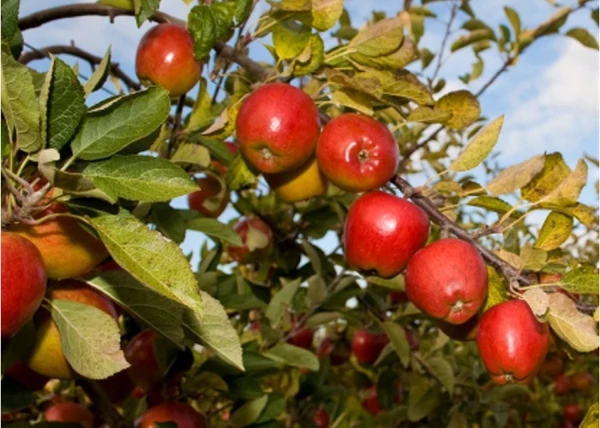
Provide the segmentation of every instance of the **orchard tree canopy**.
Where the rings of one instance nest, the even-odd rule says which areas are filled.
[[[364,23],[351,14],[353,0],[183,0],[190,7],[186,20],[165,13],[169,2],[157,0],[105,0],[45,8],[24,15],[19,0],[2,0],[2,139],[2,420],[10,427],[46,426],[169,427],[595,427],[598,423],[598,214],[597,151],[570,163],[561,151],[549,150],[501,163],[503,127],[515,110],[492,116],[479,102],[484,93],[519,67],[519,60],[550,38],[563,38],[595,54],[597,50],[598,0],[582,0],[544,5],[551,13],[523,19],[516,7],[504,6],[502,17],[479,14],[469,0],[404,0],[393,13],[374,10]],[[138,45],[124,46],[135,60],[135,71],[114,61],[109,44],[97,53],[78,47],[77,34],[57,45],[33,46],[27,32],[95,15],[108,28],[121,19],[134,21],[142,37]],[[455,55],[471,58],[457,78],[469,89],[453,88],[444,67]],[[203,236],[193,254],[188,253],[190,235]],[[432,27],[442,30],[442,38],[428,38]],[[597,117],[583,118],[597,127]]]

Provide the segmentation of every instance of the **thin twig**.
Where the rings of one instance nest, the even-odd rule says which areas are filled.
[[[457,13],[459,5],[455,2],[452,6],[450,13],[450,17],[446,27],[446,31],[441,44],[440,50],[436,67],[433,74],[431,78],[431,82],[432,86],[436,78],[442,67],[444,50],[449,38],[451,32],[451,28]]]

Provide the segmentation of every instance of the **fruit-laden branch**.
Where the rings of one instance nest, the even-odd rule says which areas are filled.
[[[49,57],[49,54],[65,54],[75,56],[88,62],[94,66],[99,64],[103,59],[75,46],[63,45],[53,45],[33,50],[24,53],[19,57],[19,62],[23,64],[27,64],[32,61]],[[110,73],[121,80],[130,88],[137,90],[141,90],[141,85],[126,74],[120,67],[118,63],[112,62],[110,66]]]
[[[517,281],[522,284],[527,284],[531,282],[515,268],[497,256],[471,236],[468,232],[439,211],[432,201],[416,191],[410,184],[398,174],[390,180],[409,198],[426,212],[434,222],[454,234],[458,237],[471,243],[478,249],[484,259],[492,266],[499,271],[512,282]],[[64,18],[91,15],[96,15],[114,17],[122,15],[133,15],[133,11],[119,8],[95,4],[77,4],[53,8],[34,13],[19,20],[19,26],[21,30],[37,27],[51,21]],[[230,47],[223,43],[218,43],[215,49],[218,53],[236,63],[262,80],[269,76],[269,71],[251,59],[243,53]],[[185,25],[183,21],[160,12],[156,12],[151,19],[156,22],[170,22]],[[490,85],[484,85],[484,90]],[[498,77],[494,75],[493,80]]]

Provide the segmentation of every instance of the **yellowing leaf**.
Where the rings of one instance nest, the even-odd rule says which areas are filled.
[[[512,166],[505,169],[492,180],[485,188],[494,196],[511,193],[521,188],[531,181],[531,179],[543,169],[545,157],[544,155],[537,155],[526,161]]]
[[[520,256],[514,253],[507,251],[503,249],[501,249],[495,252],[500,258],[501,258],[513,267],[519,270],[523,269],[523,263]]]
[[[598,273],[580,269],[576,269],[564,274],[560,281],[561,287],[570,292],[581,294],[599,294],[599,277]]]
[[[573,218],[564,214],[554,211],[552,211],[545,220],[540,231],[536,244],[537,247],[542,249],[548,251],[558,248],[568,239],[571,234],[573,226]]]
[[[540,317],[544,316],[549,306],[549,295],[540,288],[533,288],[527,290],[522,294],[525,300],[529,305],[533,312],[536,316]]]
[[[572,205],[576,203],[582,189],[587,184],[587,175],[588,171],[586,162],[580,158],[574,171],[569,174],[552,192],[542,199],[544,203],[549,203],[566,206]]]
[[[450,165],[449,169],[455,171],[467,171],[474,168],[482,162],[489,154],[497,142],[504,120],[504,116],[500,116],[489,124],[478,133],[475,136],[457,159]]]
[[[574,301],[562,293],[552,293],[549,298],[549,307],[548,322],[557,335],[574,349],[580,352],[589,352],[598,348],[599,338],[596,328],[596,323],[592,316],[584,314],[578,311]]]
[[[548,256],[547,252],[539,248],[535,248],[529,244],[527,244],[521,248],[520,255],[521,260],[523,268],[535,271],[538,271],[542,269],[546,263]]]
[[[326,31],[334,26],[341,16],[344,8],[344,0],[312,0],[312,26],[320,31]]]
[[[512,207],[509,203],[499,198],[487,196],[478,196],[468,202],[468,205],[483,208],[487,210],[502,214],[508,212]]]
[[[597,219],[596,214],[597,209],[593,207],[579,203],[577,203],[571,206],[561,206],[556,204],[548,203],[540,203],[540,205],[534,208],[544,209],[548,209],[556,211],[576,218],[582,223],[587,226],[591,228],[594,223],[597,223]]]
[[[475,96],[466,90],[458,90],[460,91],[451,92],[445,95],[435,103],[435,108],[452,113],[452,118],[446,122],[447,126],[453,129],[462,129],[474,123],[480,116],[481,111],[479,102]]]
[[[372,98],[358,91],[348,88],[341,88],[334,91],[332,97],[332,102],[342,106],[349,107],[366,115],[370,116],[373,114],[372,103]]]
[[[444,123],[452,118],[452,113],[448,111],[441,110],[426,106],[419,106],[411,112],[407,118],[407,121],[411,122],[432,123]]]
[[[587,411],[585,416],[583,420],[578,427],[582,428],[597,428],[599,420],[599,403],[593,403]]]
[[[585,29],[580,27],[575,27],[566,32],[565,35],[574,39],[581,43],[583,46],[597,50],[599,49],[598,41],[594,37],[594,36]]]
[[[546,156],[544,167],[542,171],[537,175],[525,186],[521,189],[521,197],[531,202],[536,202],[552,192],[560,183],[564,181],[571,171],[560,153],[551,153]]]
[[[394,18],[380,20],[375,24],[361,29],[349,44],[349,48],[353,49],[364,55],[375,57],[388,54],[399,48],[403,40],[403,35],[404,29],[402,21],[398,16]]]
[[[415,45],[412,41],[407,38],[406,37],[399,49],[389,54],[376,57],[367,56],[357,52],[350,55],[350,59],[362,65],[377,69],[380,69],[393,71],[402,69],[410,63],[418,58]]]
[[[433,104],[433,99],[429,90],[425,85],[421,83],[417,77],[410,73],[405,71],[393,73],[388,71],[371,70],[356,74],[357,78],[368,80],[373,79],[377,81],[383,93],[390,96],[406,98],[414,101],[419,104],[424,104],[428,105]]]
[[[484,312],[496,305],[505,301],[509,300],[504,280],[499,275],[493,267],[487,266],[488,276],[488,294],[483,310]]]
[[[308,43],[311,35],[310,27],[309,27],[294,20],[279,21],[273,28],[272,32],[273,36],[273,43],[278,57],[282,59],[291,59],[301,54],[305,47]]]

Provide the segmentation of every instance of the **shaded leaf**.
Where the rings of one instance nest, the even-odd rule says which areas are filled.
[[[487,267],[488,275],[488,294],[483,308],[483,312],[487,311],[492,307],[509,299],[507,292],[507,288],[502,277],[500,277],[496,270],[488,265]]]
[[[497,142],[504,120],[504,116],[501,116],[490,123],[477,134],[454,162],[449,167],[450,170],[457,171],[467,171],[476,167],[487,157]]]
[[[86,97],[91,93],[103,86],[109,74],[111,63],[111,46],[109,46],[104,56],[101,61],[97,66],[92,75],[88,80],[83,86]]]
[[[431,371],[435,377],[444,387],[450,395],[453,395],[454,389],[455,380],[454,373],[452,367],[448,361],[442,357],[433,357],[426,360]]]
[[[291,344],[280,342],[272,348],[262,354],[275,361],[289,366],[301,368],[306,368],[312,371],[319,371],[319,361],[315,354],[305,349],[291,345]]]
[[[521,248],[520,255],[523,269],[526,269],[535,271],[539,271],[545,266],[548,256],[547,252],[542,249],[534,247],[528,243]]]
[[[385,321],[382,326],[391,343],[403,366],[403,367],[407,368],[410,362],[410,346],[404,328],[398,324],[392,321]]]
[[[291,59],[296,57],[302,53],[308,43],[311,36],[311,28],[295,20],[287,20],[285,21],[280,21],[273,27],[272,32],[273,43],[278,57],[282,59]]]
[[[541,172],[534,177],[530,182],[521,189],[521,197],[531,202],[537,202],[548,195],[561,183],[566,179],[571,172],[560,153],[552,153],[545,156],[545,160],[544,167]]]
[[[279,323],[284,310],[288,308],[301,282],[300,278],[288,282],[282,279],[282,287],[271,299],[264,315],[271,321],[271,325],[275,325]]]
[[[120,346],[120,335],[118,325],[112,317],[96,307],[68,300],[56,299],[50,302],[52,318],[59,330],[61,344],[65,357],[74,370],[81,375],[93,379],[103,379],[129,367]]]
[[[238,153],[229,164],[228,170],[226,178],[227,187],[233,191],[253,185],[258,181],[258,177],[252,170],[242,155]]]
[[[592,316],[584,314],[578,311],[574,301],[562,293],[552,293],[549,298],[549,306],[548,321],[551,327],[558,336],[573,348],[579,352],[589,352],[598,348],[599,338],[596,328],[596,323]]]
[[[485,188],[494,196],[504,194],[513,193],[524,186],[531,181],[531,179],[543,169],[545,161],[545,155],[537,155],[528,160],[513,166],[507,168],[500,172]]]
[[[319,34],[311,34],[309,42],[301,54],[296,59],[293,64],[293,74],[296,76],[301,76],[311,74],[317,70],[323,63],[325,58],[324,47],[324,43]]]
[[[220,222],[216,219],[204,217],[197,217],[186,221],[185,223],[187,229],[202,232],[210,236],[228,243],[234,246],[241,246],[242,242],[240,236],[234,231],[232,226]]]
[[[570,292],[584,294],[599,294],[599,281],[600,281],[598,273],[590,272],[586,270],[579,269],[575,269],[562,276],[560,283],[561,287]]]
[[[262,397],[246,402],[232,413],[229,422],[234,425],[239,426],[245,426],[249,425],[258,420],[262,412],[266,406],[268,401],[268,395],[261,396]]]
[[[36,399],[32,391],[20,382],[10,377],[3,376],[0,384],[2,391],[1,410],[3,414],[20,410],[28,407],[34,404]]]
[[[188,143],[186,143],[179,146],[171,158],[170,161],[177,164],[191,164],[200,166],[204,168],[209,167],[211,158],[209,150],[203,145]]]
[[[407,118],[407,121],[411,122],[434,123],[444,123],[450,119],[451,119],[453,115],[450,111],[447,111],[425,106],[419,106],[410,113]]]

